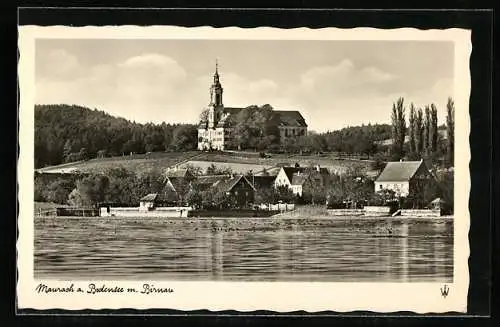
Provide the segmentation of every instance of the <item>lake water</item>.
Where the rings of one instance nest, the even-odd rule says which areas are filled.
[[[453,282],[453,222],[449,220],[428,220],[340,219],[279,219],[275,218],[233,219],[186,219],[182,220],[151,218],[37,218],[35,220],[35,278],[59,279],[140,280],[257,281],[404,282]],[[392,234],[400,237],[388,237],[388,230],[392,230]]]

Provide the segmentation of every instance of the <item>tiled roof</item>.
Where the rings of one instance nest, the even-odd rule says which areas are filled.
[[[276,125],[285,127],[307,127],[305,120],[299,111],[287,110],[273,110],[273,114],[269,122]],[[230,114],[223,118],[217,123],[217,127],[225,127],[227,124],[232,122],[241,111],[246,108],[240,107],[223,107],[223,113]],[[207,128],[207,121],[203,121],[199,123],[199,128]]]
[[[422,161],[403,161],[399,162],[388,162],[381,174],[377,177],[376,181],[381,182],[383,181],[388,182],[409,181],[414,175],[423,163]]]

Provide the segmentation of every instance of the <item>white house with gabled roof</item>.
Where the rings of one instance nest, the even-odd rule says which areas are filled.
[[[428,169],[423,160],[418,161],[408,161],[388,162],[383,170],[375,181],[375,192],[383,190],[391,190],[395,192],[397,196],[406,197],[415,189],[421,185],[428,185],[435,182],[434,178]]]

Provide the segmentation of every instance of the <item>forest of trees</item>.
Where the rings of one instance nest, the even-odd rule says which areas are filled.
[[[142,153],[158,151],[180,151],[197,149],[197,129],[195,125],[185,124],[142,124],[115,117],[96,109],[92,110],[81,106],[59,105],[35,105],[35,168],[98,157],[121,155],[132,153]]]

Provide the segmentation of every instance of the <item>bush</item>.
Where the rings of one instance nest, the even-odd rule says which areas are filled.
[[[374,158],[374,160],[371,165],[371,169],[377,171],[381,171],[385,168],[386,162],[383,157],[384,156],[378,155],[377,154]]]
[[[68,199],[69,195],[75,186],[73,182],[61,179],[57,179],[59,180],[54,181],[48,185],[44,193],[46,201],[61,204],[66,204]]]

